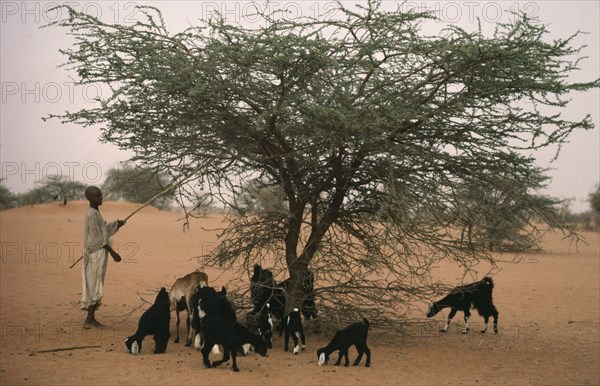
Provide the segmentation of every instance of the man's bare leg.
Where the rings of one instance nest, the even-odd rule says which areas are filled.
[[[84,328],[88,329],[93,328],[100,328],[104,326],[96,320],[95,317],[95,312],[97,308],[98,304],[93,304],[95,305],[90,305],[88,308],[88,314],[86,319],[84,323]]]

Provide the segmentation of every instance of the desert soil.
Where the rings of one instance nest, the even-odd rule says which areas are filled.
[[[445,336],[438,332],[444,317],[441,313],[433,319],[424,318],[425,304],[419,305],[424,313],[415,313],[402,337],[374,329],[368,338],[372,353],[372,368],[354,367],[316,366],[316,349],[326,343],[328,337],[308,333],[306,350],[297,356],[284,352],[282,339],[277,337],[267,358],[252,354],[237,361],[242,372],[235,373],[225,364],[216,369],[204,369],[199,351],[170,341],[166,354],[154,355],[152,337],[146,338],[140,356],[128,355],[123,340],[135,330],[139,316],[149,306],[140,299],[153,300],[153,292],[165,285],[168,290],[176,278],[194,270],[199,265],[195,257],[215,247],[217,238],[213,229],[221,225],[221,217],[214,215],[192,221],[190,228],[184,232],[180,214],[146,208],[130,220],[113,239],[115,247],[125,260],[119,264],[109,261],[103,303],[96,316],[106,327],[102,330],[83,330],[84,313],[79,306],[81,295],[81,264],[68,268],[81,254],[86,202],[73,202],[64,207],[56,203],[8,210],[0,213],[1,261],[0,323],[1,327],[0,385],[35,384],[98,384],[325,385],[449,384],[552,385],[598,385],[600,381],[600,241],[599,233],[583,233],[587,243],[572,244],[559,234],[549,234],[544,241],[545,253],[527,255],[520,264],[504,263],[495,274],[494,301],[500,312],[500,333],[483,335],[478,332],[482,319],[475,314],[471,319],[472,332],[464,336],[460,332],[461,314]],[[125,217],[137,207],[132,203],[105,202],[100,211],[108,222]],[[218,288],[230,279],[232,271],[207,270],[210,284]],[[459,281],[458,270],[449,266],[439,268],[434,274],[450,284]],[[171,333],[176,331],[172,314]],[[481,267],[481,275],[487,273],[488,267]],[[357,353],[352,349],[351,361]]]

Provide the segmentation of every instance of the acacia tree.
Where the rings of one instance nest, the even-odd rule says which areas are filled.
[[[285,205],[285,195],[281,188],[269,182],[261,181],[256,179],[250,181],[244,186],[242,186],[242,194],[237,195],[235,207],[244,213],[251,213],[263,216],[279,211],[287,212]]]
[[[49,175],[35,182],[36,187],[25,194],[25,199],[32,204],[46,202],[52,200],[63,200],[63,204],[67,206],[67,199],[72,198],[80,199],[83,198],[84,192],[86,186],[81,182],[73,180],[68,176],[58,175]]]
[[[69,17],[51,24],[67,28],[76,39],[72,47],[62,51],[67,57],[66,67],[77,73],[78,84],[105,84],[113,93],[92,107],[58,116],[62,121],[89,125],[102,124],[102,139],[134,152],[138,160],[176,175],[183,175],[209,159],[212,163],[197,174],[203,190],[235,208],[235,194],[255,179],[285,193],[286,210],[248,216],[232,213],[220,235],[222,243],[205,262],[239,264],[245,267],[267,260],[289,274],[288,308],[302,301],[301,281],[310,267],[315,273],[323,305],[353,312],[365,312],[375,318],[397,316],[397,305],[414,298],[430,296],[433,289],[428,273],[432,265],[444,259],[455,261],[467,270],[482,260],[494,262],[485,232],[473,232],[466,242],[456,236],[466,217],[478,222],[480,206],[470,206],[460,191],[467,185],[484,185],[511,198],[509,203],[527,216],[512,214],[505,221],[518,221],[522,237],[535,246],[543,229],[533,217],[548,225],[561,227],[551,207],[556,201],[534,195],[544,173],[528,154],[537,149],[562,145],[574,130],[593,128],[589,115],[575,121],[564,120],[553,110],[568,106],[567,93],[598,87],[599,81],[572,83],[567,76],[577,68],[582,49],[574,45],[577,35],[550,41],[545,26],[521,13],[486,36],[481,29],[470,32],[451,25],[435,36],[426,36],[420,28],[436,18],[430,13],[385,11],[378,0],[349,10],[340,3],[334,18],[288,20],[275,14],[263,14],[264,26],[247,28],[215,18],[179,33],[169,33],[158,9],[141,7],[144,19],[132,25],[109,24],[67,7]]]
[[[102,188],[107,198],[112,199],[122,199],[132,202],[144,203],[169,186],[170,180],[169,176],[163,172],[161,173],[146,167],[138,167],[126,164],[118,168],[112,168],[108,170],[106,179],[103,184]],[[152,202],[153,207],[161,208],[169,204],[173,201],[174,194],[170,192]]]
[[[489,182],[499,178],[499,182],[484,184],[468,184],[456,187],[455,194],[460,195],[459,201],[461,205],[453,208],[456,218],[454,225],[460,232],[460,238],[466,248],[474,247],[473,239],[487,240],[487,247],[490,251],[509,252],[518,252],[531,251],[539,248],[539,238],[531,238],[531,234],[522,231],[531,223],[536,221],[536,216],[540,210],[554,212],[550,215],[545,214],[545,218],[550,218],[554,215],[564,218],[561,209],[565,204],[544,196],[530,195],[530,204],[524,206],[521,200],[514,200],[516,196],[527,196],[527,191],[519,191],[529,189],[538,190],[545,186],[545,182],[549,179],[540,174],[530,177],[527,186],[504,186],[502,181],[506,180],[505,176],[491,175],[485,179]],[[531,210],[538,207],[537,211]]]
[[[5,186],[3,178],[0,178],[0,210],[4,210],[13,207],[13,203],[17,200],[17,196]]]

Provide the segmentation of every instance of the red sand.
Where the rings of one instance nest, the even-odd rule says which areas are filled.
[[[1,327],[0,384],[182,384],[325,385],[442,384],[585,384],[598,385],[600,381],[600,241],[598,233],[583,233],[589,245],[580,244],[578,251],[556,233],[545,240],[546,254],[532,255],[520,264],[504,264],[495,276],[495,302],[500,312],[500,334],[483,336],[478,332],[482,319],[475,314],[471,319],[472,333],[462,336],[456,322],[445,336],[436,332],[444,321],[441,314],[431,321],[418,315],[409,329],[410,338],[400,338],[378,331],[371,331],[369,343],[373,355],[371,368],[316,366],[316,349],[325,343],[322,337],[307,334],[307,350],[296,356],[284,352],[282,339],[277,337],[267,359],[251,354],[238,360],[241,373],[233,373],[226,364],[217,369],[204,369],[198,351],[170,341],[165,355],[152,355],[154,343],[150,336],[145,340],[141,354],[134,357],[127,353],[122,340],[134,331],[139,317],[148,304],[140,308],[140,292],[145,299],[153,300],[152,292],[165,285],[169,289],[175,279],[195,269],[198,264],[194,257],[215,247],[216,235],[201,228],[211,229],[221,224],[217,215],[193,221],[189,230],[183,233],[179,215],[148,208],[137,214],[113,239],[124,261],[118,264],[110,260],[105,285],[104,303],[96,317],[108,327],[101,330],[82,330],[85,313],[78,308],[81,295],[81,264],[69,270],[71,263],[81,255],[85,202],[73,202],[64,207],[54,204],[0,211],[0,230],[2,249],[0,276],[1,281],[0,320]],[[100,211],[108,222],[125,217],[137,207],[133,204],[105,202]],[[208,270],[210,284],[217,287],[227,282],[231,271]],[[456,279],[456,270],[450,267],[435,273],[451,282]],[[41,351],[78,346],[75,350],[48,352]],[[351,348],[351,361],[357,353]],[[173,314],[170,331],[174,333]]]

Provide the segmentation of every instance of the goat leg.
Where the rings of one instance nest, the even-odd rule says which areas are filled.
[[[298,337],[299,333],[297,331],[290,335],[292,335],[292,337],[294,345],[293,353],[294,355],[298,354],[299,350],[299,342]]]
[[[180,320],[179,311],[177,310],[177,306],[175,306],[176,314],[176,336],[174,340],[174,343],[179,343],[179,332]]]
[[[359,364],[362,359],[364,353],[364,349],[363,349],[362,345],[357,345],[356,348],[357,346],[358,355],[356,359],[353,364],[353,366],[355,366],[359,365]]]
[[[456,308],[452,308],[450,313],[449,313],[447,321],[445,326],[439,331],[442,332],[446,332],[448,329],[452,318],[456,315],[457,311],[457,309]]]
[[[349,366],[349,361],[348,350],[347,347],[344,351],[344,360],[345,358],[344,366],[347,367]]]
[[[285,352],[289,351],[289,335],[290,335],[287,329],[285,330],[284,343],[284,350]]]
[[[212,367],[216,368],[217,367],[223,363],[229,361],[230,357],[230,352],[231,354],[231,355],[235,356],[235,347],[232,351],[229,347],[224,347],[224,351],[222,360],[213,361],[212,363]],[[235,365],[235,361],[234,359],[234,363]]]
[[[481,333],[486,333],[488,328],[489,317],[487,315],[485,316],[484,317],[484,326],[482,330],[481,329]]]
[[[234,372],[239,372],[239,368],[238,368],[236,359],[237,355],[236,349],[234,347],[231,351],[232,364],[232,368]]]
[[[342,357],[343,355],[342,350],[339,350],[338,353],[338,358],[335,364],[333,365],[337,366],[340,366]]]
[[[467,334],[469,330],[468,320],[469,322],[469,316],[465,315],[464,318],[465,324],[464,328],[462,332],[462,334]]]
[[[188,347],[192,345],[193,327],[193,314],[192,310],[188,310],[188,316],[186,319],[187,333],[187,337],[185,346]]]
[[[206,368],[210,368],[212,367],[211,363],[209,359],[210,347],[209,349],[208,345],[205,345],[202,349],[203,364],[204,364]]]
[[[306,344],[305,340],[305,336],[303,328],[300,330],[301,348],[303,350],[305,350]]]

